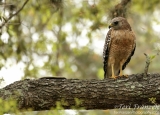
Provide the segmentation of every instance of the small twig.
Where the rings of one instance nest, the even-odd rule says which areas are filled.
[[[7,24],[8,21],[12,19],[12,17],[16,16],[22,9],[23,11],[24,6],[28,3],[29,0],[26,0],[22,6],[18,11],[11,15],[10,16],[9,18],[4,21],[4,23],[2,23],[1,27],[0,25],[0,29]]]
[[[147,77],[147,75],[149,67],[151,61],[149,56],[145,53],[144,54],[146,57],[146,63],[144,71],[144,76]]]

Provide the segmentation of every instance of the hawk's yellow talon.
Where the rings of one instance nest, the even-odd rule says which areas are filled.
[[[109,78],[115,79],[119,76],[112,76]]]
[[[122,76],[127,77],[128,77],[128,75],[119,75],[119,77],[124,77]]]
[[[125,75],[123,76],[128,77],[128,75]]]

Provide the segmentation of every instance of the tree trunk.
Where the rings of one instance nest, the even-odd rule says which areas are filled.
[[[131,75],[127,77],[122,77],[115,79],[111,79],[97,80],[93,79],[89,80],[69,79],[61,78],[52,78],[46,77],[44,78],[31,80],[27,79],[15,82],[7,86],[0,90],[0,97],[6,100],[12,97],[17,100],[18,106],[20,110],[23,109],[32,108],[32,110],[48,110],[52,107],[56,107],[56,102],[59,101],[64,109],[71,109],[74,107],[80,108],[81,106],[85,109],[114,109],[120,107],[123,105],[129,105],[130,108],[134,108],[136,104],[137,106],[147,105],[160,104],[160,74],[148,74],[147,77],[144,77],[143,74],[134,74],[136,75]],[[155,101],[154,103],[148,100],[152,97]],[[79,101],[75,100],[78,99]]]

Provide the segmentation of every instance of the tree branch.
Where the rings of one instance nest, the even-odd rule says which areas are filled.
[[[122,77],[115,80],[114,79],[94,80],[96,79],[88,80],[69,79],[61,78],[52,78],[46,77],[42,79],[32,80],[27,79],[15,82],[7,86],[0,90],[0,98],[7,100],[12,96],[17,102],[19,109],[25,109],[32,108],[32,110],[48,110],[52,107],[56,107],[56,102],[58,101],[62,102],[63,101],[62,106],[66,109],[72,109],[73,106],[79,107],[83,107],[86,109],[113,109],[121,104],[130,105],[131,108],[133,108],[135,104],[142,105],[154,105],[148,99],[152,98],[156,99],[156,104],[160,104],[160,74],[150,74],[146,77],[142,74],[137,74],[133,75],[130,75],[128,78]],[[78,106],[75,101],[76,97],[80,100],[80,104]]]
[[[5,19],[5,21],[1,24],[0,29],[8,23],[8,21],[12,19],[12,17],[16,16],[22,9],[23,11],[24,6],[28,3],[29,0],[26,0],[22,6],[18,11],[11,15],[10,16],[9,18]]]

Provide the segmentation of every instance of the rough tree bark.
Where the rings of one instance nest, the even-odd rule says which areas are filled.
[[[131,75],[127,78],[123,77],[116,79],[111,79],[97,80],[93,79],[89,80],[85,80],[56,78],[46,78],[30,80],[28,79],[15,82],[1,89],[0,90],[0,97],[6,100],[12,97],[17,101],[18,106],[20,110],[23,109],[31,108],[34,110],[48,110],[52,107],[56,107],[56,102],[60,100],[64,109],[72,109],[73,106],[79,107],[83,107],[86,109],[113,109],[117,107],[121,104],[128,105],[132,108],[134,108],[134,104],[138,104],[139,106],[144,105],[154,105],[149,100],[149,98],[153,98],[157,100],[154,104],[160,104],[160,74],[150,74],[146,77],[142,74],[134,74],[136,75]],[[76,105],[75,98],[79,99],[81,103],[78,105]]]

